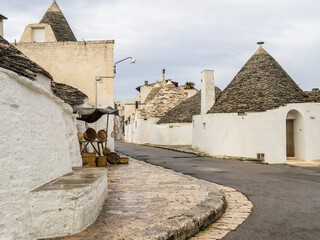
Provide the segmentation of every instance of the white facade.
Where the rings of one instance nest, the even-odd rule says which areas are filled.
[[[149,143],[151,144],[158,145],[191,145],[192,143],[192,123],[171,123],[173,124],[168,124],[152,125],[150,129]]]
[[[48,89],[49,80],[42,76],[38,75],[39,82],[20,76],[13,72],[0,68],[0,133],[2,137],[0,140],[0,167],[1,171],[0,178],[1,189],[0,200],[1,215],[0,220],[0,233],[1,239],[35,239],[33,225],[28,198],[30,191],[48,182],[72,171],[72,167],[82,165],[77,138],[77,133],[75,119],[73,116],[71,107],[55,96]]]
[[[157,125],[156,122],[160,119],[156,118],[145,119],[137,119],[131,123],[125,125],[125,141],[130,143],[143,144],[166,145],[192,145],[192,123],[181,123],[165,124],[161,124]]]
[[[286,146],[286,119],[294,119],[294,140],[295,158],[309,162],[320,159],[320,103],[300,103],[298,104],[289,104],[280,108],[263,112],[248,113],[245,115],[239,115],[236,113],[219,113],[193,116],[193,122],[194,120],[192,147],[215,156],[226,156],[252,158],[256,159],[258,153],[264,153],[265,163],[286,163],[287,159]]]

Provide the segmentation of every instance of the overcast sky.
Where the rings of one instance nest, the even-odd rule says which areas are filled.
[[[240,69],[257,49],[256,41],[265,41],[264,47],[282,66],[303,90],[310,90],[315,87],[320,87],[320,0],[314,0],[203,0],[82,0],[57,0],[58,4],[66,17],[78,40],[115,40],[115,62],[129,56],[133,57],[138,60],[135,65],[131,65],[129,61],[118,64],[115,80],[115,97],[119,100],[139,96],[136,87],[143,84],[146,79],[150,82],[162,79],[162,69],[166,67],[166,77],[183,84],[187,81],[196,82],[196,88],[200,89],[200,79],[201,71],[205,69],[213,69],[215,73],[215,83],[222,89],[226,87]],[[9,18],[5,22],[5,38],[11,42],[15,39],[19,40],[26,25],[39,22],[47,9],[51,4],[53,0],[0,0],[0,13]]]

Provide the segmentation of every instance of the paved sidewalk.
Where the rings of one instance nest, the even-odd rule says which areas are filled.
[[[214,184],[143,162],[130,159],[129,165],[122,165],[108,166],[109,195],[97,220],[83,232],[71,236],[54,239],[83,240],[97,239],[100,240],[109,239],[125,240],[152,239],[186,239],[218,219],[222,214],[226,206],[224,195]]]

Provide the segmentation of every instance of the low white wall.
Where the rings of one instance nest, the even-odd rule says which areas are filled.
[[[299,153],[298,157],[307,161],[320,159],[320,103],[304,103],[302,104],[289,104],[286,106],[264,112],[254,113],[249,113],[243,116],[239,116],[235,113],[227,114],[214,114],[198,115],[193,117],[194,124],[193,131],[192,147],[216,156],[228,156],[239,157],[256,158],[258,153],[264,153],[266,163],[286,163],[286,122],[287,114],[292,110],[298,111],[302,116],[302,122],[298,120],[295,129],[295,137],[297,138],[295,148]]]
[[[77,177],[68,179],[69,180],[80,180],[79,182],[86,180],[88,180],[78,175],[100,175],[95,181],[89,184],[84,182],[82,186],[67,187],[64,189],[56,189],[49,191],[41,189],[37,189],[29,193],[29,200],[31,208],[31,215],[34,222],[34,226],[36,238],[45,238],[61,236],[77,233],[84,230],[95,221],[100,212],[108,193],[107,183],[108,181],[106,168],[85,168],[80,170]]]
[[[149,138],[149,142],[150,144],[161,145],[191,145],[192,143],[192,123],[175,123],[171,124],[163,124],[159,125],[153,124],[150,128]]]
[[[63,102],[35,81],[30,80],[0,67],[0,137],[0,167],[1,171],[0,178],[0,207],[1,211],[0,226],[0,233],[1,239],[22,239],[26,240],[35,238],[33,231],[32,222],[27,196],[29,191],[42,185],[60,176],[70,172],[72,166],[81,166],[81,161],[77,139],[77,133],[76,126],[71,107]]]

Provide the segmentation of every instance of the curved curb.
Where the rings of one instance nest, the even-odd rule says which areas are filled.
[[[218,196],[216,191],[212,192],[209,192],[208,197],[204,201],[180,215],[173,218],[168,219],[157,226],[156,225],[147,230],[151,232],[155,231],[159,231],[159,226],[162,225],[162,233],[158,235],[155,239],[160,240],[184,240],[189,238],[193,236],[200,231],[201,228],[207,227],[211,224],[218,220],[224,212],[227,206],[225,198],[222,193]]]
[[[216,185],[225,195],[227,203],[227,207],[225,211],[219,220],[210,225],[205,231],[201,232],[190,238],[190,240],[216,240],[221,239],[231,231],[234,231],[239,226],[248,218],[251,213],[254,206],[250,200],[246,196],[232,188],[217,184]]]

